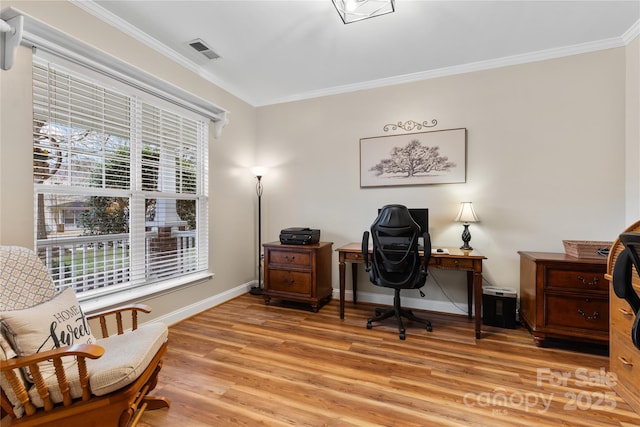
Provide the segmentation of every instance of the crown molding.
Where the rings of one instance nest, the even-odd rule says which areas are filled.
[[[545,50],[484,61],[470,63],[403,75],[363,82],[355,84],[340,86],[314,91],[307,92],[273,100],[258,106],[262,106],[297,101],[319,97],[371,89],[394,85],[474,72],[554,59],[625,46],[627,43],[622,36],[608,39],[565,47]],[[628,40],[633,40],[634,36]]]
[[[227,85],[212,74],[204,70],[194,62],[187,59],[173,49],[164,44],[121,18],[100,6],[92,0],[70,0],[70,2],[94,16],[151,48],[162,54],[176,63],[184,67],[247,103],[252,104],[246,96],[238,94],[233,88],[226,87]]]
[[[255,107],[259,107],[309,99],[326,96],[378,88],[387,86],[468,73],[559,58],[625,46],[637,37],[640,33],[640,20],[636,21],[623,35],[598,41],[551,49],[489,60],[476,62],[369,81],[348,85],[339,86],[313,91],[309,91],[280,98],[257,100],[246,94],[239,93],[237,89],[230,87],[215,76],[207,72],[195,63],[185,58],[179,53],[100,6],[92,0],[70,0],[74,4],[160,53],[245,102]]]
[[[625,45],[631,43],[634,39],[640,35],[640,20],[637,20],[621,37]]]

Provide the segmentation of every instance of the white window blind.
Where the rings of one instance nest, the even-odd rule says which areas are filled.
[[[116,291],[206,271],[208,267],[207,214],[208,199],[207,166],[207,120],[126,85],[60,60],[42,59],[34,55],[33,82],[34,185],[36,198],[35,222],[38,252],[49,268],[59,289],[70,287],[84,295]]]

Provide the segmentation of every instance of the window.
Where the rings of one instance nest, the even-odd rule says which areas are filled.
[[[33,164],[35,203],[36,249],[51,273],[57,289],[72,288],[83,296],[90,296],[173,279],[183,275],[207,272],[208,260],[208,182],[208,121],[203,117],[96,72],[56,58],[34,56],[33,75]]]

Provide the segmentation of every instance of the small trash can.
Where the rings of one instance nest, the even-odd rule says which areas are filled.
[[[517,293],[515,289],[508,288],[486,287],[483,290],[483,324],[487,325],[513,329],[516,327],[515,317],[516,315],[516,305]]]

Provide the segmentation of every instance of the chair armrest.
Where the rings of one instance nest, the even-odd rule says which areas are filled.
[[[361,251],[363,258],[364,262],[365,270],[368,271],[370,270],[369,261],[368,245],[369,239],[369,232],[364,230],[363,235],[361,247]]]
[[[95,344],[76,344],[74,345],[58,348],[30,355],[19,357],[8,360],[4,360],[0,368],[2,372],[24,367],[47,360],[54,359],[58,359],[65,356],[78,356],[92,359],[96,359],[100,357],[104,354],[104,348]]]
[[[138,312],[148,313],[152,312],[149,306],[142,304],[128,304],[130,305],[123,306],[89,315],[87,315],[87,320],[99,319],[101,328],[102,338],[105,338],[109,336],[107,325],[107,320],[109,316],[115,316],[117,327],[117,335],[123,335],[124,331],[122,316],[123,313],[130,312],[132,325],[132,330],[136,330],[138,326]]]
[[[45,412],[51,410],[53,406],[48,390],[37,363],[47,360],[52,360],[55,368],[55,372],[59,388],[63,396],[63,404],[68,407],[72,401],[69,384],[62,360],[66,356],[75,356],[77,360],[77,366],[82,394],[82,400],[89,400],[91,396],[89,384],[89,377],[86,366],[86,358],[96,359],[104,355],[104,348],[94,344],[78,344],[4,361],[0,367],[1,374],[5,376],[9,385],[17,398],[24,407],[26,415],[33,415],[36,411],[36,406],[32,403],[24,383],[18,376],[14,369],[28,367],[40,397],[44,403]]]

